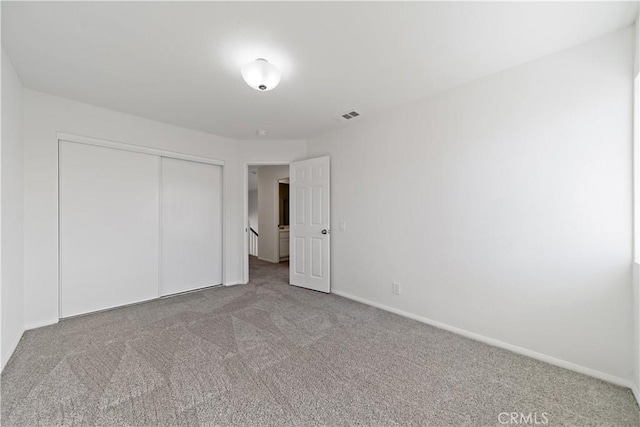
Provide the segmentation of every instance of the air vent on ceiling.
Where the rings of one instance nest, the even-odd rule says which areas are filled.
[[[357,117],[361,114],[355,111],[351,111],[341,115],[342,118],[346,120],[349,120]]]

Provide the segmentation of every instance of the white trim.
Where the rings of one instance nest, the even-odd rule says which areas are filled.
[[[224,166],[225,162],[222,160],[166,150],[151,148],[128,143],[124,143],[66,133],[58,132],[57,137],[58,141],[62,140],[72,142],[103,147],[154,155],[178,159]]]
[[[141,302],[142,303],[150,302],[156,300],[170,298],[175,296],[179,296],[192,293],[198,292],[223,286],[222,282],[216,284],[208,285],[196,288],[197,289],[190,289],[185,291],[181,291],[174,293],[165,295],[161,295],[160,297],[150,300],[146,300]],[[127,306],[116,306],[118,307],[113,307],[113,309],[125,307]],[[136,305],[139,303],[133,303],[132,305]],[[111,309],[105,309],[108,310],[113,310]]]
[[[157,256],[158,262],[158,296],[162,298],[163,292],[163,285],[162,274],[163,268],[162,251],[163,247],[162,245],[163,213],[162,204],[163,200],[162,197],[163,189],[162,170],[163,163],[162,156],[158,156],[158,252]]]
[[[633,85],[633,136],[632,146],[633,178],[632,186],[633,190],[632,198],[633,232],[634,243],[633,248],[634,253],[633,256],[636,263],[640,262],[640,197],[640,74],[634,78]]]
[[[630,388],[635,398],[638,405],[640,405],[640,392],[639,388],[635,385],[632,384]]]
[[[61,285],[62,287],[61,266],[61,238],[60,205],[61,207],[60,198],[60,139],[56,139],[57,153],[56,162],[56,176],[57,180],[56,185],[56,222],[57,226],[56,235],[57,240],[56,244],[57,270],[57,308],[56,317],[59,321],[61,317],[62,307]]]
[[[222,284],[225,283],[228,273],[226,265],[227,257],[227,248],[231,247],[227,243],[227,234],[226,228],[227,224],[228,195],[226,187],[227,182],[231,182],[228,178],[230,172],[223,162],[220,166],[222,167],[222,180],[221,184],[222,198],[222,233],[221,237],[222,241],[221,256],[221,261],[222,265],[221,276]]]
[[[244,162],[243,193],[243,202],[244,206],[243,213],[243,228],[245,229],[243,241],[242,263],[243,265],[243,281],[238,283],[243,283],[245,284],[249,282],[249,257],[248,232],[248,180],[249,166],[268,166],[289,165],[292,161],[250,161]],[[280,262],[278,261],[267,260],[259,257],[257,258],[263,260],[270,262]]]
[[[267,258],[263,258],[259,256],[257,258],[260,260],[267,262],[274,263],[278,263],[280,262],[279,258],[278,260],[269,259]]]
[[[11,344],[10,351],[6,360],[2,360],[2,365],[0,369],[0,372],[2,372],[6,366],[7,364],[11,359],[21,339],[24,334],[24,330],[23,330],[12,345]]]
[[[231,282],[225,283],[224,286],[228,287],[232,286],[241,285],[247,284],[247,282],[237,281],[233,281]]]
[[[25,325],[25,329],[26,331],[52,325],[59,323],[58,319],[52,320],[54,319],[50,320],[49,320],[32,323]]]
[[[640,259],[640,75],[635,75],[633,82],[633,185],[632,203],[633,253],[634,260],[632,282],[632,295],[633,335],[632,368],[634,385],[631,387],[637,403],[640,405],[640,392],[638,387],[640,387],[640,299],[639,295],[640,291],[638,282],[638,262]],[[638,55],[638,48],[636,45],[636,55]],[[637,21],[636,26],[640,23]]]
[[[337,290],[331,288],[331,293],[349,299],[368,305],[445,330],[456,334],[519,354],[586,375],[617,385],[633,389],[633,384],[628,380],[557,358],[530,350],[459,328],[398,309],[381,304]]]
[[[635,265],[633,265],[632,286],[632,307],[633,323],[632,327],[633,335],[632,367],[634,386],[632,389],[637,402],[640,406],[640,392],[638,388],[640,387],[640,285],[638,282],[638,262],[640,259],[640,75],[636,75],[634,79],[634,88],[633,99],[634,103],[633,116],[633,182],[632,207],[633,219],[632,223],[633,233],[633,257]],[[638,55],[638,46],[636,46],[636,55]],[[640,20],[636,25],[640,25]]]

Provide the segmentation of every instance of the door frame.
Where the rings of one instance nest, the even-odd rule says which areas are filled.
[[[283,166],[288,165],[292,162],[283,160],[281,161],[249,161],[244,163],[243,172],[243,226],[244,230],[242,258],[243,268],[243,275],[242,284],[247,284],[249,281],[249,264],[248,225],[248,180],[249,166]],[[275,182],[277,183],[277,178]]]
[[[221,166],[222,170],[222,273],[223,286],[227,283],[226,259],[227,237],[226,233],[228,196],[225,188],[228,173],[224,160],[161,149],[152,148],[135,144],[119,142],[61,132],[56,132],[56,160],[57,180],[56,184],[57,200],[56,218],[57,222],[57,293],[58,297],[57,312],[58,321],[61,319],[61,250],[60,215],[60,141],[65,141],[132,152],[203,163]],[[159,268],[161,268],[161,241],[158,246]],[[161,277],[159,277],[158,286],[158,294],[160,299]]]

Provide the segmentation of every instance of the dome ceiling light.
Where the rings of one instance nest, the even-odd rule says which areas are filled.
[[[245,65],[241,69],[241,73],[244,80],[250,87],[260,91],[267,91],[276,87],[279,83],[281,78],[281,74],[280,70],[263,58],[259,58]]]

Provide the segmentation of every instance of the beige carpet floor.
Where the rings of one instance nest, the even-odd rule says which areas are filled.
[[[629,390],[483,344],[333,295],[327,295],[287,285],[288,267],[252,260],[250,285],[211,289],[62,321],[55,325],[26,332],[1,378],[1,413],[3,426],[157,426],[295,426],[396,426],[426,425],[437,426],[531,425],[618,426],[640,426],[640,412]],[[513,424],[505,413],[517,413],[520,424]]]

